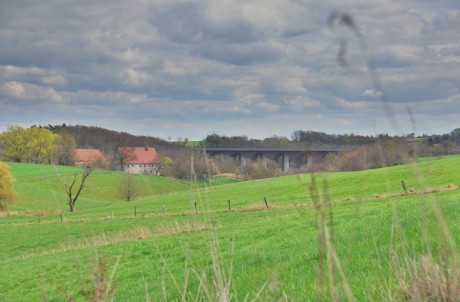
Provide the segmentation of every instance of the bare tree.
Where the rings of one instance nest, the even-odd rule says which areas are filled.
[[[133,200],[138,196],[139,192],[139,188],[135,180],[131,174],[125,174],[123,178],[121,179],[119,187],[119,193],[122,198],[126,201],[129,202]]]
[[[74,174],[73,180],[70,184],[70,186],[67,182],[65,185],[65,190],[68,197],[68,204],[70,208],[70,212],[73,212],[75,204],[82,191],[86,186],[86,182],[88,178],[94,170],[96,168],[93,166],[86,166],[83,171],[81,175],[81,179],[79,185],[76,185],[77,181],[77,173]],[[75,190],[77,192],[74,194]]]

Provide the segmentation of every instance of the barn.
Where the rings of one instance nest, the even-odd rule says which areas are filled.
[[[106,167],[108,163],[106,157],[97,149],[75,149],[74,157],[75,165],[76,166],[96,166],[100,168],[104,168]]]
[[[159,175],[160,171],[160,162],[155,148],[146,146],[148,147],[120,147],[119,152],[121,159],[121,170],[128,173],[138,174],[142,174]]]

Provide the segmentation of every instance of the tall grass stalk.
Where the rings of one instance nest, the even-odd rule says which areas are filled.
[[[322,301],[340,301],[338,278],[340,279],[345,296],[350,301],[355,301],[355,299],[341,265],[334,246],[333,223],[333,216],[332,201],[329,194],[326,180],[324,183],[323,194],[321,198],[316,180],[316,176],[312,174],[309,189],[312,201],[315,206],[314,208],[318,233],[319,264],[318,273],[318,285]],[[326,211],[327,207],[329,210],[329,223]]]

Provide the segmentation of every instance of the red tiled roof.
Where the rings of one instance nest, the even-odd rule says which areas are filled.
[[[75,161],[78,162],[87,162],[101,160],[105,160],[105,156],[97,149],[76,149],[75,152]]]
[[[157,153],[154,147],[120,147],[119,149],[123,159],[123,163],[128,164],[158,164],[159,162]]]

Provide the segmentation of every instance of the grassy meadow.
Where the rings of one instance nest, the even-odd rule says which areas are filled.
[[[95,301],[99,298],[118,301],[342,301],[369,301],[434,300],[438,297],[460,297],[460,269],[458,256],[460,239],[459,189],[460,181],[460,156],[429,158],[411,164],[357,172],[295,175],[263,180],[240,182],[224,177],[202,182],[176,180],[162,177],[134,175],[140,187],[140,196],[132,202],[125,202],[117,194],[122,175],[118,172],[94,171],[73,212],[69,213],[64,186],[80,168],[11,163],[18,200],[8,211],[0,214],[0,301]],[[400,183],[403,179],[408,190],[405,194]]]

